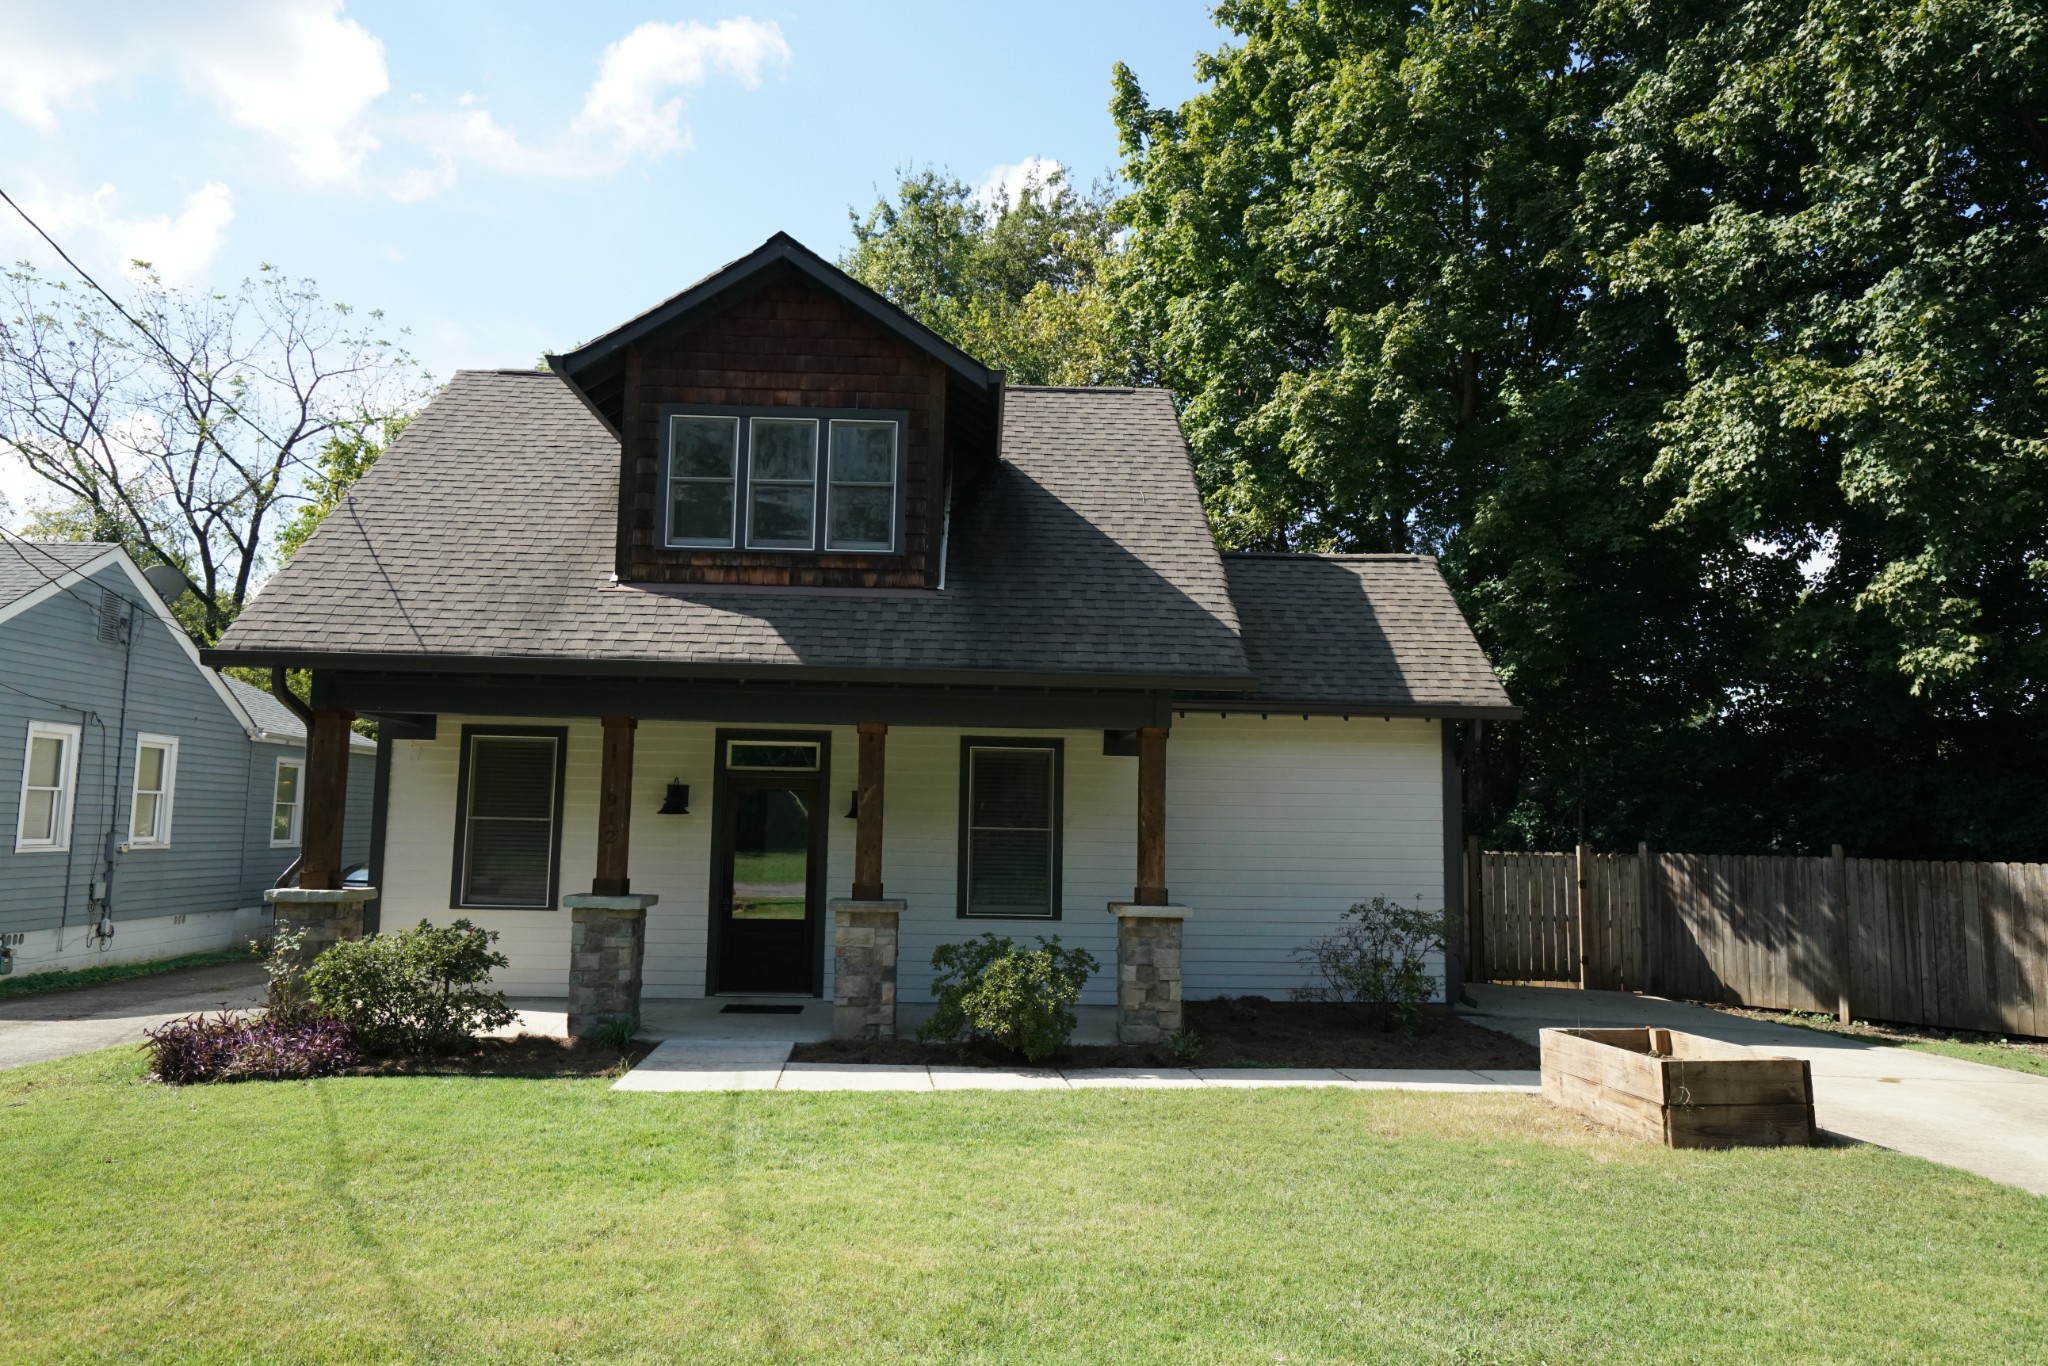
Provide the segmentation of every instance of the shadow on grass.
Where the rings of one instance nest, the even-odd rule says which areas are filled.
[[[320,1183],[322,1189],[342,1217],[351,1241],[384,1285],[384,1305],[403,1327],[414,1352],[424,1360],[448,1359],[430,1330],[424,1325],[410,1285],[351,1190],[353,1167],[346,1149],[330,1089],[323,1081],[311,1083],[317,1097],[325,1133],[327,1158]]]

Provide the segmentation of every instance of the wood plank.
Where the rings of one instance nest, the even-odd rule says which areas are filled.
[[[1804,1108],[1809,1098],[1804,1063],[1797,1059],[1752,1058],[1736,1062],[1721,1060],[1689,1061],[1674,1058],[1665,1063],[1665,1096],[1673,1108],[1793,1104]]]
[[[1634,1096],[1609,1091],[1580,1077],[1546,1071],[1543,1075],[1542,1092],[1545,1098],[1595,1123],[1641,1141],[1661,1144],[1667,1140],[1663,1108]]]
[[[1666,1111],[1667,1141],[1674,1148],[1713,1149],[1743,1146],[1809,1146],[1814,1138],[1807,1106],[1795,1102],[1771,1105],[1714,1105]]]

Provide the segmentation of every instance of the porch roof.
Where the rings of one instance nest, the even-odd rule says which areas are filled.
[[[210,661],[454,672],[558,671],[573,663],[651,675],[965,680],[1230,691],[1255,687],[1222,563],[1207,527],[1174,410],[1163,390],[1010,388],[1004,408],[1003,461],[954,496],[944,590],[881,591],[620,584],[614,580],[619,442],[556,374],[531,371],[460,371],[309,540],[247,606]]]

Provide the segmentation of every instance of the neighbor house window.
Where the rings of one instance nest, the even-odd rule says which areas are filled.
[[[273,803],[270,842],[272,847],[296,846],[300,843],[302,806],[303,764],[301,760],[280,758],[276,763],[273,787]]]
[[[68,850],[69,844],[80,733],[78,725],[33,721],[28,726],[15,849],[19,852]]]
[[[138,736],[131,799],[130,845],[141,847],[162,847],[170,844],[172,812],[179,742],[176,737],[146,734]]]
[[[559,729],[465,729],[457,800],[458,820],[454,898],[457,907],[553,909],[556,897],[566,731]]]
[[[666,489],[664,544],[677,548],[740,548],[766,551],[898,553],[901,543],[905,420],[902,414],[780,408],[668,413],[664,474]]]
[[[968,737],[962,743],[959,915],[967,916],[1056,919],[1060,913],[1061,852],[1060,847],[1062,746],[1059,740],[983,739]]]

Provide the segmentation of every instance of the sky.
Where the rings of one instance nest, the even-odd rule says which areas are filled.
[[[135,257],[182,285],[229,286],[267,262],[360,309],[379,308],[437,379],[467,367],[520,366],[598,335],[783,230],[830,258],[849,245],[848,207],[868,208],[905,167],[938,166],[977,186],[1009,183],[1053,161],[1085,180],[1115,171],[1118,148],[1106,109],[1112,63],[1130,64],[1153,102],[1179,102],[1195,92],[1194,59],[1226,39],[1198,0],[783,4],[378,2],[363,0],[0,1],[0,186],[117,295]],[[62,265],[0,204],[0,260]],[[42,486],[0,456],[0,489],[18,508]]]

